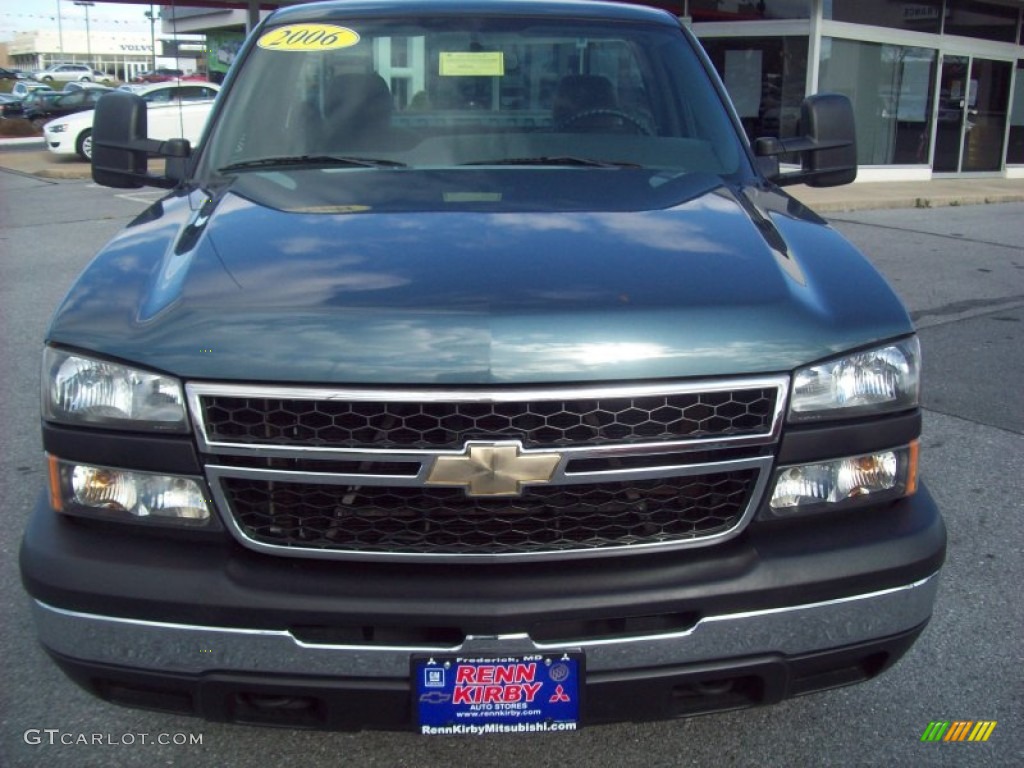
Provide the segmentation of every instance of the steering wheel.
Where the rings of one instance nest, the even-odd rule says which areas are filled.
[[[563,119],[556,124],[555,129],[560,131],[567,129],[579,121],[595,117],[615,117],[624,121],[636,129],[636,132],[642,135],[650,136],[654,134],[649,126],[637,116],[621,110],[609,108],[597,108],[578,112]]]

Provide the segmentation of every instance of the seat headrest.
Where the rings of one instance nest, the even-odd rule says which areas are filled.
[[[393,108],[391,93],[383,77],[376,73],[345,73],[332,79],[328,113],[332,119],[348,122],[362,122],[368,124],[379,124],[389,119]]]

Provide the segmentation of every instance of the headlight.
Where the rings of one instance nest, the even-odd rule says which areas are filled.
[[[209,502],[201,480],[194,478],[110,468],[76,463],[49,456],[51,506],[62,513],[115,521],[202,527],[216,524],[216,518],[211,514]]]
[[[847,418],[853,416],[901,410],[917,406],[919,399],[920,346],[916,336],[901,341],[798,370],[794,376],[790,410],[790,421],[799,421],[830,418]]]
[[[902,448],[868,454],[782,468],[777,472],[767,516],[783,518],[819,512],[836,511],[898,498],[915,493],[917,484],[918,442],[914,442]]]
[[[174,378],[47,347],[44,353],[42,405],[43,418],[54,422],[145,431],[185,432],[189,430],[181,384]]]
[[[64,133],[67,129],[67,124],[53,124],[47,126],[47,130],[52,133]]]

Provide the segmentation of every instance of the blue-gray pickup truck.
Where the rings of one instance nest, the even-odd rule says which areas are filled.
[[[145,102],[127,91],[103,96],[94,119],[93,179],[111,187],[160,186],[168,191],[95,256],[56,311],[43,349],[42,430],[49,476],[24,535],[20,566],[42,645],[72,680],[107,701],[231,722],[331,729],[405,729],[428,735],[560,731],[606,722],[669,718],[767,703],[875,677],[909,649],[930,618],[947,541],[941,515],[918,476],[920,353],[913,326],[896,294],[855,248],[781,188],[795,182],[828,187],[854,180],[857,154],[849,100],[830,93],[803,102],[799,136],[746,138],[713,67],[679,18],[641,5],[533,0],[356,0],[284,8],[265,19],[241,47],[198,144],[147,137]]]

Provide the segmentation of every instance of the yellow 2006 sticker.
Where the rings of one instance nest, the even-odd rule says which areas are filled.
[[[271,50],[308,52],[329,50],[353,46],[359,42],[360,37],[354,30],[335,25],[306,23],[290,25],[273,29],[263,34],[257,42],[259,47]]]

